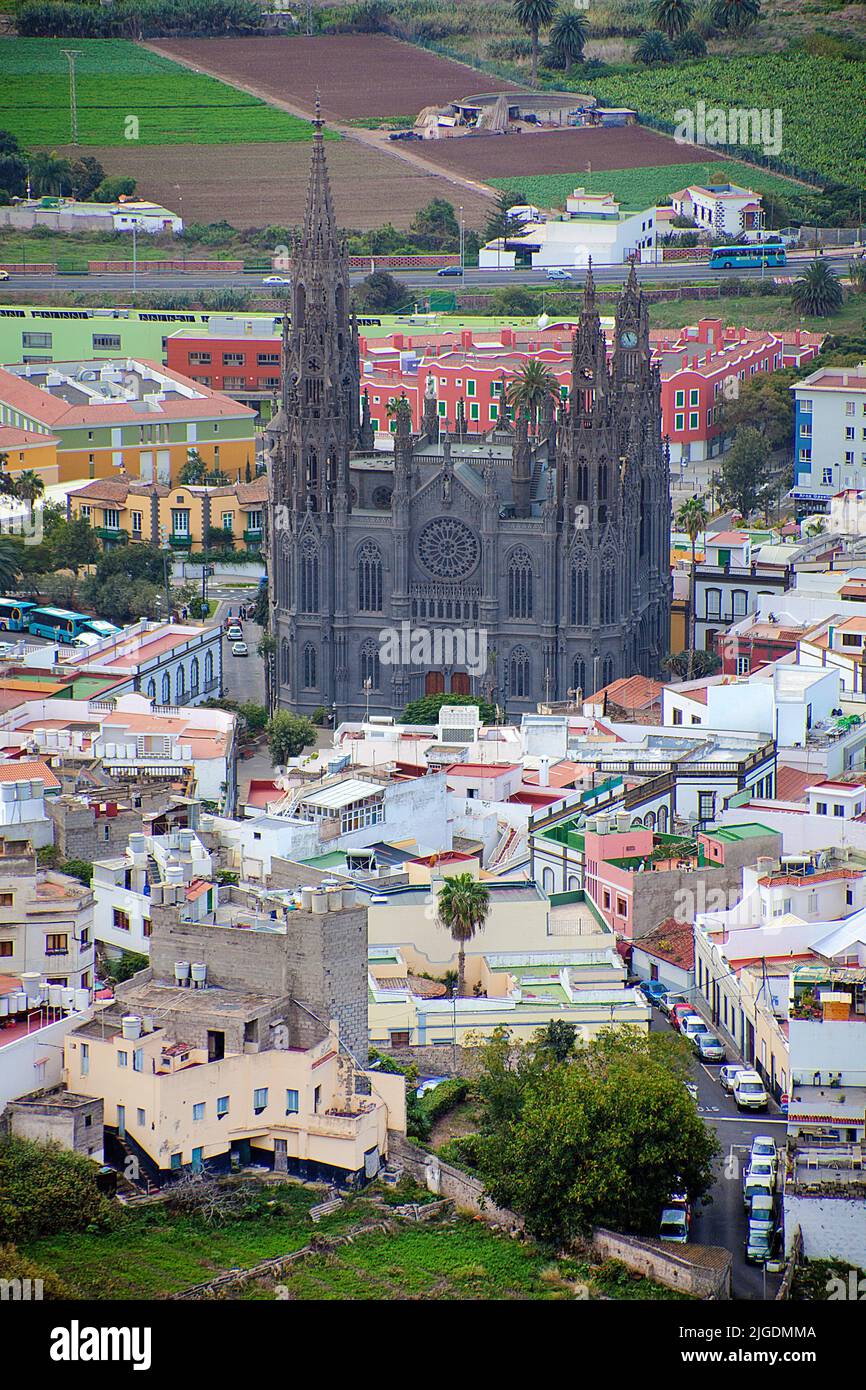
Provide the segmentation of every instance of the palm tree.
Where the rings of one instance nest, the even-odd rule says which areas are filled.
[[[446,878],[438,896],[437,911],[439,923],[449,931],[452,938],[459,946],[457,995],[462,998],[465,993],[465,944],[473,939],[476,933],[484,927],[490,909],[489,891],[468,872]]]
[[[550,25],[556,11],[555,0],[514,0],[514,15],[519,25],[530,34],[532,43],[531,56],[531,81],[534,86],[537,80],[539,41],[539,32]]]
[[[792,303],[797,312],[816,317],[826,317],[835,312],[841,307],[844,297],[842,287],[835,273],[829,264],[819,259],[812,262],[794,283],[792,291]]]
[[[634,60],[645,65],[653,65],[658,63],[672,61],[674,56],[673,48],[665,34],[659,30],[647,30],[641,34],[633,54]]]
[[[760,0],[713,0],[711,9],[712,21],[716,27],[736,33],[744,30],[756,22],[760,13]]]
[[[0,590],[5,592],[13,587],[21,573],[20,548],[10,536],[0,536]]]
[[[687,680],[693,679],[696,632],[695,592],[696,582],[696,546],[697,538],[705,528],[709,518],[707,510],[702,500],[697,497],[691,497],[681,505],[676,516],[677,527],[688,534],[691,548],[691,558],[689,618],[690,627]]]
[[[559,399],[559,383],[551,369],[544,363],[537,361],[528,361],[520,364],[507,387],[507,400],[516,415],[520,412],[525,413],[529,420],[534,424],[548,398]]]
[[[562,68],[568,70],[574,64],[581,61],[588,33],[588,21],[583,15],[577,12],[560,11],[552,27],[549,38],[550,46],[557,61]]]
[[[54,152],[40,151],[30,156],[28,162],[28,174],[33,194],[60,195],[71,186],[71,165],[68,159],[60,157]]]
[[[694,0],[653,0],[649,10],[655,27],[663,32],[672,39],[683,33],[689,26],[693,17],[695,7]]]
[[[44,494],[45,487],[44,481],[38,473],[31,469],[27,469],[18,474],[15,480],[15,494],[19,499],[29,502],[31,505]]]
[[[866,294],[866,256],[860,255],[849,262],[848,270],[850,282],[853,289],[857,292],[862,294]]]

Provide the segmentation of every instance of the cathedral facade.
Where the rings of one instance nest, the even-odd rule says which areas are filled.
[[[531,423],[519,409],[510,423],[502,400],[499,427],[485,434],[469,433],[462,407],[453,422],[439,419],[434,377],[428,378],[421,434],[412,434],[408,406],[394,402],[393,451],[375,449],[367,399],[362,395],[357,328],[351,311],[347,258],[335,224],[320,121],[316,122],[306,216],[293,248],[289,315],[285,321],[282,399],[268,430],[269,473],[268,554],[276,702],[306,715],[321,706],[338,720],[376,714],[399,716],[408,700],[445,691],[483,695],[513,720],[545,700],[565,700],[634,673],[657,675],[668,645],[671,588],[669,466],[661,431],[660,379],[651,361],[646,307],[633,269],[617,306],[613,354],[608,358],[590,271],[572,350],[572,388],[567,402],[548,398]]]

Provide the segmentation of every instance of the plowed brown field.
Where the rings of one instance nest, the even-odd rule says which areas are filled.
[[[135,177],[141,195],[179,211],[187,223],[225,220],[237,227],[298,224],[302,219],[307,193],[310,156],[309,144],[197,145],[134,148],[131,144],[123,148],[88,148],[109,173]],[[342,228],[363,230],[378,227],[389,220],[400,229],[408,226],[417,210],[438,197],[463,205],[468,226],[481,227],[489,215],[490,203],[466,188],[456,189],[454,184],[351,138],[327,143],[326,150],[337,217]]]
[[[486,181],[491,178],[561,173],[579,173],[590,165],[592,171],[660,166],[699,161],[703,163],[719,158],[715,152],[702,148],[697,156],[693,147],[676,143],[672,139],[638,125],[619,128],[581,128],[502,135],[471,135],[414,143],[410,146],[427,160],[457,174]]]
[[[333,119],[397,116],[415,116],[424,105],[437,104],[483,91],[520,90],[519,85],[493,77],[394,38],[375,34],[299,37],[162,40],[149,45],[169,57],[248,88],[263,97],[291,103],[311,113],[317,86],[320,90],[323,116]]]

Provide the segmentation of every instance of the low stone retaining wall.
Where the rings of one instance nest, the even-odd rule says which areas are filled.
[[[445,1046],[405,1046],[387,1047],[383,1045],[376,1045],[376,1050],[403,1066],[414,1065],[421,1075],[465,1076],[468,1063],[473,1050],[458,1046],[449,1045]]]
[[[712,1300],[727,1300],[731,1298],[732,1255],[727,1250],[712,1246],[677,1246],[675,1254],[673,1248],[662,1243],[596,1228],[593,1233],[593,1249],[598,1256],[615,1260],[665,1286],[701,1299]]]
[[[524,1229],[524,1220],[512,1211],[498,1207],[486,1196],[483,1183],[440,1159],[439,1157],[413,1145],[398,1134],[389,1131],[389,1162],[401,1164],[417,1182],[435,1194],[451,1199],[458,1208],[479,1213],[487,1222],[513,1232]]]

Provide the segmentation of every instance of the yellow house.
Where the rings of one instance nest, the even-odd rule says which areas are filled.
[[[69,494],[68,511],[71,518],[84,517],[94,527],[105,545],[122,541],[159,545],[167,538],[175,549],[194,551],[224,548],[231,544],[234,549],[258,551],[264,531],[264,512],[267,495],[267,477],[261,475],[251,482],[212,487],[144,483],[126,476],[108,479],[97,479]]]
[[[239,477],[255,467],[255,411],[225,395],[146,359],[119,359],[56,363],[26,363],[0,368],[0,426],[56,438],[58,482],[117,477],[119,470],[142,481],[169,484],[178,477],[192,449],[198,452],[207,465]]]
[[[58,436],[0,424],[0,456],[5,456],[5,471],[13,477],[22,472],[31,470],[39,474],[46,486],[60,482],[57,452]]]
[[[103,1098],[106,1129],[125,1151],[137,1155],[146,1172],[158,1180],[179,1170],[224,1169],[234,1160],[244,1164],[254,1161],[305,1177],[353,1181],[369,1174],[370,1158],[387,1154],[389,1129],[405,1133],[405,1082],[401,1076],[364,1071],[370,1094],[356,1092],[358,1069],[340,1049],[336,1021],[322,1040],[304,1049],[256,1043],[214,1058],[213,1049],[185,1043],[177,1017],[127,1015],[115,1000],[69,1034],[65,1042],[64,1081],[70,1092]],[[221,1010],[235,1013],[249,1003],[249,998],[221,990],[223,997],[209,1008],[209,1024],[218,1024]],[[121,1001],[125,1007],[136,1007],[135,990]],[[178,992],[166,987],[167,996]]]

